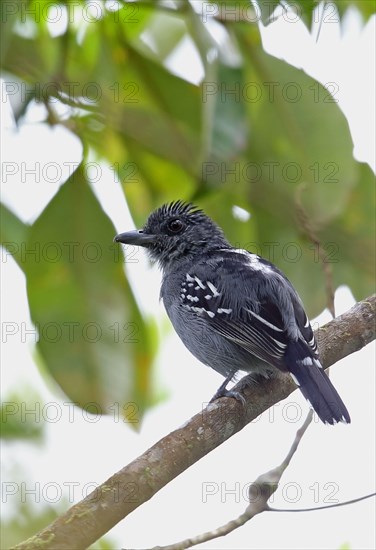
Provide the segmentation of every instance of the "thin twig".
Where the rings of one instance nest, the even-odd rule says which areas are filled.
[[[151,550],[184,550],[191,547],[226,535],[238,528],[242,526],[247,522],[253,517],[246,511],[237,518],[218,528],[212,531],[209,531],[192,538],[186,539],[177,543],[170,545],[160,547],[160,546],[153,547]]]
[[[326,3],[323,3],[322,8],[321,16],[320,17],[318,29],[316,39],[316,43],[318,43],[322,28],[322,27],[324,20],[324,15],[326,8]]]
[[[313,411],[314,410],[310,409],[305,420],[303,424],[298,430],[295,437],[294,441],[286,457],[280,466],[284,468],[283,472],[287,467],[288,467],[294,455],[297,450],[301,440],[305,432],[312,421],[313,417]]]
[[[292,509],[278,509],[269,507],[267,511],[278,512],[308,512],[333,508],[339,507],[355,503],[376,496],[376,492],[360,497],[346,501],[333,504],[315,507],[310,508]]]

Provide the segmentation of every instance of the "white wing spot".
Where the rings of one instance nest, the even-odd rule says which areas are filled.
[[[188,294],[188,295],[185,297],[189,300],[193,302],[198,302],[199,300],[200,299],[196,296],[192,296]]]
[[[254,270],[261,271],[266,274],[276,274],[276,272],[269,266],[260,261],[261,259],[257,254],[251,253],[244,249],[222,249],[228,252],[236,253],[243,255],[247,258],[249,264]]]
[[[295,375],[291,373],[290,374],[290,375],[293,380],[297,386],[300,386],[300,384]]]
[[[248,260],[249,264],[251,265],[254,270],[261,271],[267,274],[272,273],[274,273],[273,269],[272,269],[267,265],[260,261],[261,259],[257,254],[251,253],[244,249],[234,249],[233,252],[244,255]]]
[[[281,342],[272,337],[271,338],[275,343],[276,345],[282,349],[285,349],[287,346],[287,344]]]
[[[194,279],[200,288],[204,289],[206,288],[205,286],[200,279],[196,276]]]
[[[187,273],[186,276],[186,280],[189,282],[193,282],[196,280]]]
[[[217,297],[221,295],[220,294],[217,289],[214,285],[214,284],[209,281],[207,281],[207,284],[209,288],[212,292],[213,293],[213,297]]]
[[[184,306],[185,308],[198,314],[206,313],[209,317],[213,318],[215,315],[216,314],[212,312],[204,309],[203,307],[191,306],[190,306],[186,304]]]
[[[212,295],[207,294],[207,296],[206,294],[204,298],[207,300],[210,300],[212,297]]]
[[[249,254],[249,261],[253,269],[264,273],[267,274],[273,273],[273,270],[268,266],[260,261],[260,257],[255,254]]]
[[[223,308],[218,308],[217,312],[220,313],[230,314],[232,311],[232,309],[228,308],[229,309]]]
[[[260,321],[274,330],[279,332],[283,332],[283,330],[270,323],[260,316],[251,310],[247,309],[245,310],[255,317]]]
[[[311,366],[315,363],[313,363],[313,359],[310,357],[306,357],[306,358],[298,360],[297,361],[297,362],[306,366]]]

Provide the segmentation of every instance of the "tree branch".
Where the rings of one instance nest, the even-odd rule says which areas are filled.
[[[14,547],[19,550],[53,549],[58,550],[84,549],[110,530],[116,524],[185,470],[236,433],[262,413],[294,391],[296,387],[290,377],[281,375],[246,388],[240,380],[238,385],[244,396],[247,404],[245,408],[235,399],[223,398],[211,404],[192,418],[184,425],[163,438],[139,457],[111,477],[83,500],[75,505],[36,535]],[[376,294],[357,304],[350,310],[316,331],[322,365],[327,368],[346,356],[359,350],[375,338],[376,302]]]

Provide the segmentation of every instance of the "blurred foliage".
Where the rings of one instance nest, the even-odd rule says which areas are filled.
[[[44,432],[44,418],[40,413],[41,405],[41,398],[32,390],[24,388],[17,394],[10,393],[2,400],[1,407],[1,426],[0,437],[5,440],[27,440],[39,443],[42,439]],[[27,403],[24,399],[23,395],[28,395]]]
[[[299,291],[311,317],[321,312],[326,303],[324,279],[312,233],[317,236],[333,269],[335,285],[348,284],[358,300],[373,292],[375,194],[371,169],[355,160],[348,122],[336,102],[336,83],[322,85],[302,71],[264,52],[256,20],[270,25],[277,17],[299,15],[308,27],[331,18],[336,22],[351,4],[361,12],[365,20],[376,11],[373,1],[322,3],[319,10],[315,0],[276,1],[260,0],[254,9],[248,1],[190,3],[186,1],[163,3],[154,0],[113,4],[102,2],[2,2],[3,22],[1,67],[17,124],[21,125],[30,106],[44,104],[46,124],[64,126],[81,140],[85,156],[33,225],[25,225],[8,209],[2,206],[2,242],[26,275],[31,316],[39,331],[38,351],[47,369],[71,400],[88,409],[93,402],[105,413],[112,403],[137,403],[139,414],[153,403],[151,374],[157,343],[154,325],[141,314],[129,284],[123,275],[122,260],[111,241],[116,231],[93,191],[85,167],[90,154],[109,163],[118,175],[135,224],[142,225],[151,210],[165,201],[179,198],[196,201],[221,225],[233,243],[263,254],[283,269]],[[176,50],[183,42],[192,46],[202,77],[190,82],[184,66],[176,67]],[[44,253],[22,258],[21,243]],[[246,222],[233,214],[235,204],[251,214]]]
[[[18,502],[16,512],[8,519],[2,518],[0,529],[0,548],[3,549],[12,547],[24,540],[30,537],[52,522],[68,508],[68,502],[59,502],[59,504],[45,505],[42,508],[38,506],[32,505],[27,502]],[[94,544],[89,547],[89,550],[111,550],[115,548],[115,544],[111,540],[111,538],[106,536],[101,538]]]
[[[26,502],[18,502],[16,511],[9,520],[3,519],[1,523],[1,548],[10,548],[31,536],[56,519],[64,510],[64,506],[46,505],[41,509],[37,509]]]

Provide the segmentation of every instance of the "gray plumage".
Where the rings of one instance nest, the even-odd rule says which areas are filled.
[[[177,333],[185,345],[194,356],[226,377],[214,398],[229,395],[240,398],[236,393],[226,389],[227,384],[239,370],[268,376],[275,368],[290,374],[323,422],[332,424],[339,421],[350,423],[350,416],[340,397],[320,364],[314,335],[298,294],[283,273],[271,263],[254,254],[233,248],[226,239],[221,229],[204,213],[190,204],[178,201],[163,206],[151,214],[142,230],[124,233],[117,236],[116,241],[145,247],[152,259],[158,262],[163,271],[161,294],[168,315]]]

